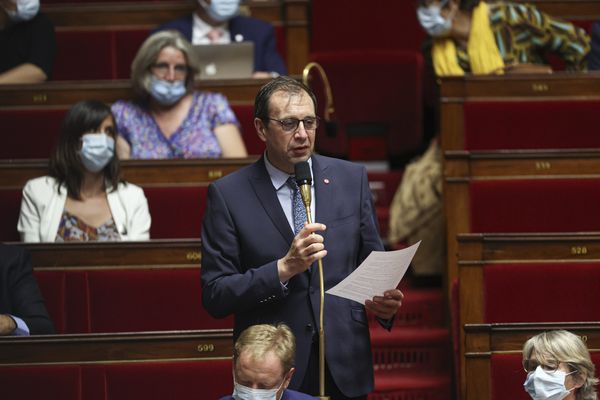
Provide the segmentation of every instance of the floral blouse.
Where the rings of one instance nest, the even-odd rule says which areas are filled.
[[[79,241],[117,241],[121,240],[118,230],[111,216],[104,224],[96,228],[88,225],[76,216],[64,210],[63,212],[55,240],[56,242]]]
[[[193,92],[192,105],[184,121],[169,138],[164,135],[146,106],[135,102],[123,101],[117,101],[112,106],[112,110],[115,117],[118,132],[131,145],[131,158],[136,159],[193,158],[218,158],[223,154],[213,130],[220,125],[231,124],[240,125],[225,96],[219,93],[201,92]]]

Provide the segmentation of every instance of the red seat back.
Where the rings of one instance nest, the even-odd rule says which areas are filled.
[[[201,225],[206,205],[207,187],[194,186],[196,187],[148,187],[144,188],[152,218],[150,237],[154,239],[169,238],[198,238],[200,234]]]
[[[355,51],[316,53],[312,55],[313,60],[322,65],[328,77],[332,92],[337,123],[337,134],[333,135],[327,134],[324,122],[319,129],[317,143],[318,150],[326,154],[353,159],[373,160],[409,154],[417,149],[421,142],[422,134],[422,79],[423,63],[420,54],[411,51],[391,50]]]
[[[232,392],[232,368],[231,359],[223,360],[208,360],[188,361],[97,364],[88,365],[82,364],[16,367],[0,367],[0,384],[3,389],[3,398],[41,399],[56,400],[102,400],[106,399],[117,400],[154,399],[217,399]]]
[[[570,101],[494,102],[465,102],[464,107],[464,117],[465,149],[471,150],[528,149],[600,148],[600,137],[597,133],[597,116],[600,111],[600,100],[583,100],[579,101],[569,100]]]
[[[0,242],[20,241],[20,237],[17,230],[17,225],[20,212],[20,208],[22,195],[21,190],[17,189],[0,189],[0,221],[3,221],[0,225]]]
[[[600,179],[540,179],[538,180],[510,180],[474,181],[469,184],[470,202],[471,232],[479,233],[526,232],[573,232],[598,231],[600,226],[600,213],[596,212],[600,201]]]
[[[588,304],[600,304],[600,292],[597,287],[600,280],[600,263],[596,262],[576,263],[537,263],[491,264],[485,266],[483,287],[485,307],[485,323],[548,322],[575,322],[600,320],[600,312],[594,307],[581,306]],[[551,293],[569,293],[564,296],[552,296]],[[512,293],[518,295],[506,295]]]
[[[200,266],[196,269],[158,269],[154,270],[144,269],[97,271],[86,272],[88,289],[89,306],[90,332],[97,333],[108,332],[206,329],[224,329],[233,327],[232,317],[218,320],[213,318],[206,312],[201,303]]]
[[[265,146],[258,136],[254,127],[254,105],[232,105],[232,108],[240,124],[240,128],[243,140],[249,155],[262,155],[265,149]]]
[[[0,147],[0,159],[46,158],[49,158],[55,146],[62,121],[66,113],[66,109],[34,109],[10,110],[4,109],[0,111],[0,125],[5,133],[3,146]]]

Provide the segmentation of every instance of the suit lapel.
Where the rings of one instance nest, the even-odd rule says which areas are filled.
[[[328,167],[323,159],[315,155],[312,156],[313,176],[316,202],[315,217],[315,221],[327,225],[330,219],[335,206],[332,191],[333,187],[332,186],[333,182],[332,177],[328,175],[332,172]],[[320,233],[325,237],[327,231]]]
[[[291,243],[293,239],[293,234],[282,208],[268,173],[264,164],[264,160],[262,157],[255,165],[254,171],[249,178],[252,187],[255,193],[263,207],[266,213],[274,225],[281,234],[287,243]]]

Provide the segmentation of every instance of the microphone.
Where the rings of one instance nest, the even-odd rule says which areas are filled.
[[[309,162],[305,161],[294,164],[295,174],[295,179],[298,186],[301,194],[302,200],[307,211],[308,223],[312,223],[310,211],[311,201],[311,187],[312,179]]]

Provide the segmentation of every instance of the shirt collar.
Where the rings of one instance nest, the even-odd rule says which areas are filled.
[[[193,22],[194,28],[199,35],[199,37],[203,37],[207,36],[210,31],[214,29],[219,29],[225,31],[226,26],[225,24],[214,26],[209,24],[202,19],[196,14],[194,12],[193,17]]]
[[[263,156],[266,168],[271,180],[274,187],[277,192],[284,185],[285,185],[288,179],[291,175],[278,169],[269,162],[266,151],[265,151]],[[313,176],[312,169],[312,157],[308,159],[308,161],[311,171],[311,176]],[[313,184],[312,179],[311,182],[311,187]]]

